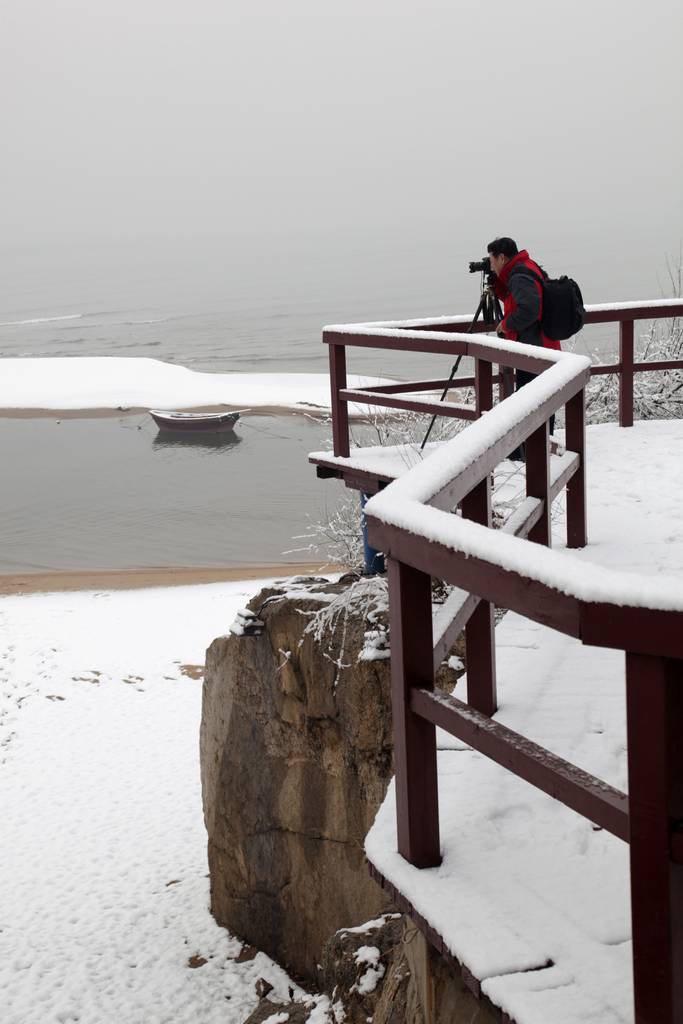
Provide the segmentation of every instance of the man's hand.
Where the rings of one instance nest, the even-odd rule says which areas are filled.
[[[499,337],[503,337],[505,333],[505,329],[502,320],[496,327],[496,333]]]

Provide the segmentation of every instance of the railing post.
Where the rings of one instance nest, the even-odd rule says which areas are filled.
[[[541,517],[528,534],[528,540],[552,547],[551,524],[550,478],[549,463],[549,426],[547,420],[532,433],[525,443],[526,471],[526,495],[540,499],[543,503],[543,513]]]
[[[481,713],[492,716],[497,709],[497,687],[496,676],[494,608],[490,602],[481,600],[468,621],[465,630],[468,698],[468,703]],[[491,527],[491,482],[488,476],[474,488],[461,503],[462,517]]]
[[[348,457],[350,453],[349,440],[348,404],[339,400],[339,392],[347,387],[346,364],[346,350],[344,345],[335,343],[329,345],[329,354],[332,416],[333,436],[333,451],[335,456]]]
[[[475,358],[475,385],[476,407],[477,415],[480,416],[485,412],[493,408],[493,382],[492,363],[486,360],[479,358]]]
[[[499,403],[512,395],[514,391],[514,369],[511,367],[499,365]]]
[[[398,851],[410,863],[420,868],[436,866],[441,862],[439,830],[436,737],[436,727],[410,710],[410,690],[414,687],[433,689],[433,656],[431,590],[431,576],[388,557],[388,574],[391,650],[392,707],[393,720]]]
[[[580,459],[578,468],[567,484],[566,514],[567,545],[570,549],[584,547],[587,543],[586,482],[585,455],[586,448],[585,433],[585,393],[583,389],[565,405],[565,440],[567,450],[577,453]]]
[[[681,1024],[683,1020],[683,865],[672,860],[672,839],[683,827],[683,661],[626,653],[626,682],[632,923],[635,1012],[635,1024]]]
[[[621,427],[633,427],[634,385],[634,320],[620,321],[619,344],[620,348],[619,401],[619,421]]]

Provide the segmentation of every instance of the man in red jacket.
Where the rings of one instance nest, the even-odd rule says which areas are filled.
[[[526,250],[519,251],[514,239],[501,236],[487,245],[492,273],[490,281],[495,294],[503,303],[504,318],[496,328],[499,337],[554,349],[561,349],[560,343],[547,337],[542,330],[543,292],[541,281],[546,275],[542,268],[532,260]],[[535,375],[527,371],[516,370],[516,385],[518,389],[534,379]],[[511,459],[523,458],[523,449],[512,452]],[[550,433],[554,428],[554,416],[550,422]]]
[[[508,339],[555,349],[560,349],[560,343],[549,339],[542,331],[541,322],[543,310],[543,290],[540,281],[546,276],[541,267],[532,260],[526,250],[519,251],[514,239],[504,237],[493,240],[487,247],[494,276],[491,281],[495,294],[503,303],[504,317],[497,329],[498,334]]]

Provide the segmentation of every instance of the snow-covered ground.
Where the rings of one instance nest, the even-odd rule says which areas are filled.
[[[254,981],[265,976],[285,999],[290,981],[263,953],[240,965],[238,943],[215,925],[208,911],[208,882],[198,763],[201,682],[195,678],[209,641],[228,630],[238,610],[263,581],[176,588],[0,597],[0,858],[4,878],[0,898],[0,976],[3,1024],[172,1024],[240,1024],[255,1004]],[[484,983],[484,990],[523,1024],[631,1024],[629,915],[626,846],[445,736],[441,739],[441,787],[444,863],[437,871],[415,872],[396,856],[392,799],[388,799],[367,842],[373,861],[404,890]],[[625,788],[623,655],[587,648],[509,613],[497,630],[501,720],[617,786]],[[683,422],[658,422],[623,430],[611,425],[588,428],[590,546],[579,558],[657,576],[683,571],[683,459]]]
[[[196,677],[211,639],[227,632],[236,612],[265,581],[174,588],[0,597],[0,861],[3,877],[0,899],[0,980],[3,1024],[240,1024],[256,1004],[254,982],[264,976],[285,1001],[291,983],[286,974],[262,953],[243,963],[235,962],[242,945],[217,926],[209,914],[206,839],[202,817],[198,749],[202,682]],[[321,1024],[326,1018],[322,1002],[315,1017]]]
[[[450,949],[483,983],[482,990],[521,1024],[633,1024],[627,845],[443,733],[439,736],[439,791],[443,861],[439,868],[418,872],[396,854],[394,793],[392,787],[365,845],[370,859],[445,939]],[[500,703],[497,720],[624,791],[627,787],[626,758],[624,656],[621,652],[589,647],[509,612],[495,631]],[[623,429],[611,424],[587,428],[589,547],[573,555],[585,563],[644,574],[651,580],[679,581],[683,567],[683,421],[658,421]],[[466,680],[456,685],[455,696],[465,697]],[[562,524],[557,522],[556,546],[562,544]]]
[[[182,366],[148,358],[114,357],[76,357],[72,358],[0,358],[0,409],[35,409],[82,410],[132,408],[186,409],[219,405],[248,409],[270,408],[325,412],[330,410],[330,384],[328,374],[296,373],[263,374],[198,372]],[[377,378],[349,375],[349,387],[356,388],[389,382]],[[367,415],[367,406],[352,405],[348,407],[351,415]]]

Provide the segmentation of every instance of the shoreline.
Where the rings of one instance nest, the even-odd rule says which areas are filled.
[[[56,419],[119,418],[125,416],[138,416],[149,415],[149,409],[145,407],[99,407],[72,409],[65,409],[38,407],[13,408],[8,407],[0,407],[0,419],[42,419],[49,418]],[[302,403],[298,407],[272,405],[256,406],[248,409],[235,405],[222,404],[218,405],[205,405],[184,407],[178,411],[189,412],[234,412],[238,411],[250,416],[267,416],[300,415],[323,419],[328,419],[331,415],[331,409],[313,404]]]
[[[107,569],[95,570],[59,570],[36,573],[0,573],[0,596],[54,592],[119,590],[196,585],[224,582],[277,578],[285,578],[298,575],[329,575],[345,571],[341,566],[333,565],[322,569],[319,563],[280,563],[261,565],[256,564],[215,568],[175,567],[162,567],[116,570]]]

